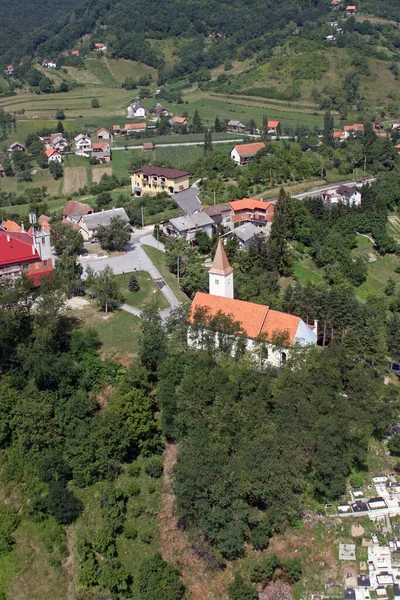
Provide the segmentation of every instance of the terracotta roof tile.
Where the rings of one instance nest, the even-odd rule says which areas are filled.
[[[236,145],[235,148],[239,155],[243,157],[251,156],[255,156],[258,152],[264,148],[265,148],[265,143],[263,142],[255,142],[253,143]]]
[[[11,220],[8,220],[3,223],[3,225],[4,229],[8,232],[21,232],[21,226],[19,225],[15,222]]]
[[[266,211],[269,209],[273,211],[275,206],[270,202],[266,202],[259,200],[248,198],[243,198],[243,199],[230,202],[229,204],[234,212],[241,210],[250,210],[252,211],[257,209]]]

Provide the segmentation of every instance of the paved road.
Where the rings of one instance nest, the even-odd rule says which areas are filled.
[[[158,144],[160,143],[155,144],[155,148],[163,148],[183,146],[202,146],[204,143],[204,141],[200,141],[196,142],[186,142],[163,144]],[[112,147],[111,149],[112,151],[133,150],[137,149],[142,150],[144,146],[140,145],[128,145],[130,146]],[[239,138],[223,140],[212,140],[213,145],[216,144],[223,144],[235,142],[243,142],[243,137]]]
[[[81,257],[80,259],[84,272],[84,276],[88,265],[92,268],[94,272],[101,272],[106,266],[110,266],[116,274],[132,272],[136,270],[142,270],[149,273],[169,304],[171,308],[161,311],[161,315],[164,319],[168,316],[171,310],[180,306],[179,301],[164,280],[158,270],[146,254],[142,247],[142,243],[164,250],[163,244],[152,237],[153,226],[148,226],[141,230],[137,230],[132,234],[130,242],[125,246],[126,254],[120,256],[101,258]],[[141,312],[126,305],[121,306],[121,308],[139,317]]]
[[[339,187],[343,185],[349,186],[351,187],[357,185],[357,181],[348,182],[350,181],[341,181],[334,184],[330,184],[330,185],[313,188],[304,193],[293,196],[294,198],[301,199],[308,197],[313,197],[320,196],[322,193],[335,190]],[[363,183],[367,184],[368,183],[373,183],[375,180],[375,178],[371,178],[363,180]]]

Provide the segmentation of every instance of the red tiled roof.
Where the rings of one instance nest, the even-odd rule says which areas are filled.
[[[333,138],[336,139],[343,139],[343,133],[340,131],[334,131],[333,134]]]
[[[364,125],[362,124],[354,124],[352,125],[345,125],[344,127],[344,131],[364,131]]]
[[[146,128],[146,123],[142,122],[143,123],[135,123],[125,124],[124,129],[129,130],[134,130]]]
[[[271,120],[270,122],[269,120],[267,124],[269,128],[277,128],[279,124],[279,121],[275,120]]]
[[[3,223],[3,225],[4,229],[8,232],[21,232],[21,226],[19,225],[15,222],[11,220],[8,220]]]
[[[33,249],[33,238],[26,233],[17,233],[4,231],[0,231],[0,266],[15,264],[40,259],[39,252],[35,249]]]
[[[47,156],[49,158],[53,155],[55,154],[60,155],[60,153],[52,148],[49,148],[45,150],[46,157]]]
[[[188,122],[188,120],[186,117],[174,116],[171,120],[173,124],[184,124]]]
[[[230,202],[229,204],[234,212],[242,210],[249,210],[253,211],[258,209],[267,211],[271,206],[274,208],[274,205],[270,202],[266,202],[259,200],[248,198],[243,198],[243,199]]]
[[[99,142],[96,142],[92,143],[92,150],[95,149],[100,149],[104,148],[108,146],[108,147],[110,146],[110,142],[108,141],[103,141]]]
[[[63,216],[68,216],[75,213],[79,213],[83,215],[87,215],[88,213],[93,212],[93,208],[88,204],[82,203],[78,201],[68,201],[64,207],[62,212]]]
[[[105,132],[109,133],[109,131],[105,128],[103,127],[99,129],[99,131],[98,129],[96,133],[99,134],[97,133]]]
[[[233,321],[240,323],[247,337],[254,338],[261,334],[265,334],[267,340],[271,341],[274,335],[279,332],[288,332],[288,344],[292,344],[295,338],[300,321],[300,317],[272,310],[267,306],[239,300],[226,298],[212,295],[197,291],[191,307],[190,316],[191,320],[197,308],[203,308],[207,309],[209,316],[213,317],[219,312],[230,316]]]
[[[250,156],[255,156],[258,152],[264,148],[265,148],[265,143],[263,142],[255,142],[253,143],[236,145],[235,148],[239,155],[243,157]]]

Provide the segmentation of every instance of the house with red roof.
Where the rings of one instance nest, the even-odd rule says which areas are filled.
[[[123,128],[120,129],[120,133],[124,133],[128,135],[130,134],[139,133],[146,131],[147,126],[145,122],[141,122],[139,123],[133,123],[125,124]]]
[[[102,127],[96,132],[98,140],[111,140],[111,135],[110,131]]]
[[[273,135],[277,135],[279,132],[280,122],[277,120],[269,120],[267,123],[268,130],[268,134]]]
[[[192,303],[189,315],[190,328],[189,333],[189,344],[196,347],[202,347],[204,340],[213,341],[217,349],[224,337],[229,338],[232,342],[232,337],[241,338],[245,345],[247,351],[253,355],[257,365],[268,364],[279,368],[290,356],[290,352],[293,347],[305,348],[315,346],[317,342],[317,322],[310,325],[306,324],[300,317],[279,311],[272,310],[269,306],[234,299],[234,288],[233,269],[229,263],[221,240],[220,239],[213,263],[209,271],[209,293],[197,292]],[[228,316],[235,325],[235,333],[230,329],[224,332],[224,315]],[[234,341],[232,350],[234,353],[236,344]]]
[[[92,142],[92,158],[94,158],[100,163],[106,163],[111,162],[111,149],[110,142],[106,141],[99,142]]]
[[[192,175],[188,172],[162,167],[154,167],[150,165],[135,170],[131,172],[131,177],[132,193],[134,196],[153,195],[163,191],[172,194],[183,191],[189,188],[189,179]]]
[[[106,45],[103,42],[99,42],[94,44],[94,50],[97,51],[106,51],[107,49]]]
[[[45,153],[49,164],[52,162],[56,162],[60,163],[62,162],[62,158],[61,153],[54,149],[55,148],[50,147],[45,150]]]
[[[8,231],[0,229],[0,277],[7,277],[14,278],[18,277],[23,273],[33,280],[35,286],[39,286],[44,278],[53,272],[52,258],[49,232],[41,229],[30,235],[24,231],[16,232]]]
[[[346,8],[346,15],[348,16],[352,16],[356,14],[357,10],[357,6],[355,5],[348,5]]]
[[[256,154],[265,148],[265,142],[255,142],[253,143],[243,144],[239,144],[235,146],[231,152],[231,159],[239,165],[246,165],[255,158]]]
[[[189,122],[187,118],[185,117],[177,116],[173,116],[169,121],[169,122],[172,127],[177,126],[188,126]]]
[[[248,198],[243,198],[243,199],[229,202],[232,212],[232,223],[251,222],[262,225],[268,222],[271,222],[274,214],[275,206],[270,202]]]
[[[5,72],[8,75],[12,75],[14,71],[14,66],[11,64],[6,67]]]
[[[364,132],[364,124],[361,124],[357,123],[359,124],[345,125],[344,128],[343,135],[345,139],[346,139],[352,135],[362,133]]]

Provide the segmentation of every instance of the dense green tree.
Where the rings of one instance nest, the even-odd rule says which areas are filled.
[[[129,241],[131,233],[130,231],[129,224],[117,217],[113,217],[110,222],[110,225],[106,226],[99,226],[97,230],[97,234],[100,244],[103,249],[114,251],[115,250],[121,250],[125,244]]]
[[[185,588],[181,582],[179,576],[179,572],[169,564],[162,560],[161,556],[157,555],[143,561],[140,567],[138,582],[141,600],[155,600],[161,598],[165,600],[179,600],[183,598],[185,593]]]
[[[332,115],[330,111],[329,110],[325,112],[324,121],[323,141],[325,145],[330,146],[332,146],[334,141],[333,135],[334,129],[334,120]]]
[[[83,238],[79,231],[75,231],[70,226],[65,223],[60,222],[56,222],[52,224],[51,233],[51,243],[58,257],[67,255],[71,257],[75,257],[83,252],[84,244]]]
[[[205,132],[204,139],[204,145],[203,150],[205,155],[213,150],[212,140],[212,137],[211,130],[207,129]]]
[[[202,133],[203,131],[203,125],[198,110],[196,109],[193,117],[191,129],[193,133]]]
[[[143,312],[140,343],[140,359],[143,365],[149,372],[154,373],[157,369],[159,365],[165,357],[165,352],[166,344],[165,333],[162,327],[161,319],[155,306],[151,306]]]
[[[140,291],[140,286],[138,282],[137,278],[133,272],[130,276],[129,281],[128,287],[129,291],[134,292]]]
[[[251,584],[246,583],[243,579],[241,575],[236,574],[233,582],[229,585],[228,590],[230,600],[257,600],[258,596],[257,592]]]
[[[86,280],[87,288],[94,294],[101,309],[108,313],[109,310],[114,310],[119,304],[121,300],[121,296],[118,283],[112,270],[111,267],[107,266],[100,272],[96,273],[89,267],[86,271]]]

